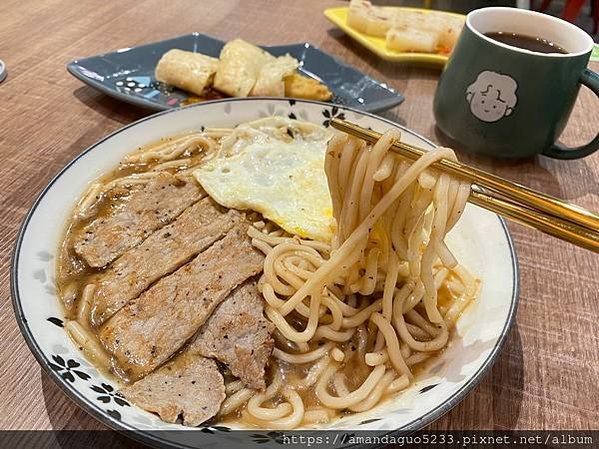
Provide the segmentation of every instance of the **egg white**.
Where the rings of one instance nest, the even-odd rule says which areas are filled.
[[[331,198],[324,169],[325,152],[331,133],[325,128],[309,124],[309,128],[302,127],[302,122],[277,117],[239,126],[224,145],[224,149],[194,172],[195,178],[214,200],[225,207],[259,212],[266,218],[276,223],[289,233],[305,238],[330,242],[334,229],[334,224]]]

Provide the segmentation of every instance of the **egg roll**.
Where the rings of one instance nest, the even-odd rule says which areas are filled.
[[[269,63],[274,61],[276,58],[258,47],[251,44],[240,39],[236,39],[227,43],[223,48],[220,54],[220,59],[217,71],[215,75],[213,87],[222,92],[234,97],[245,97],[249,95],[257,81],[262,67]]]
[[[214,76],[218,67],[218,59],[199,53],[190,52],[177,49],[173,49],[165,53],[161,58],[155,70],[155,76],[157,80],[174,86],[200,96],[204,93],[205,89],[211,85]]]
[[[285,85],[284,78],[289,75],[293,74],[299,66],[299,62],[294,58],[289,55],[285,55],[277,58],[273,61],[266,64],[261,68],[255,84],[250,94],[252,96],[264,96],[281,97],[285,96]]]

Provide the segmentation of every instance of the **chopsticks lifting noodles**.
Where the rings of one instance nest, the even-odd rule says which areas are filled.
[[[468,181],[472,184],[469,202],[507,218],[592,251],[599,253],[599,216],[583,208],[564,201],[459,162],[446,159],[442,159],[431,166],[436,169]],[[371,143],[376,142],[381,137],[379,133],[339,119],[333,119],[330,124],[337,129]],[[413,160],[417,159],[426,151],[403,142],[396,141],[391,148],[399,156]]]

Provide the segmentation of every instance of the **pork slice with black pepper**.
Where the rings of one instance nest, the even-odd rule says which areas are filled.
[[[216,415],[225,397],[225,387],[224,380],[214,360],[206,358],[191,350],[187,349],[157,370],[131,385],[125,387],[120,391],[125,397],[138,406],[148,411],[157,413],[165,422],[174,423],[181,415],[185,426],[196,426]]]
[[[249,223],[244,221],[228,232],[226,236],[170,275],[163,278],[112,316],[100,329],[99,336],[107,351],[112,354],[123,374],[132,380],[140,378],[164,363],[186,343],[190,340],[217,307],[229,294],[236,287],[262,270],[264,257],[260,252],[253,247],[247,233]]]
[[[143,243],[129,250],[111,264],[98,280],[93,298],[91,320],[93,325],[97,326],[103,323],[131,300],[137,297],[154,282],[166,275],[170,274],[218,240],[243,219],[242,214],[234,210],[222,208],[208,197],[201,200],[184,211],[175,221],[150,235]]]
[[[215,310],[200,330],[190,346],[194,350],[207,357],[214,357],[228,366],[234,376],[238,377],[247,387],[255,389],[265,389],[265,367],[272,352],[275,343],[271,336],[275,326],[263,316],[263,296],[257,289],[255,281],[248,281],[232,292]]]
[[[126,251],[144,241],[152,232],[163,227],[173,220],[187,208],[202,198],[206,194],[192,178],[173,175],[165,172],[152,179],[141,189],[132,193],[127,202],[113,211],[107,216],[98,217],[85,226],[75,241],[74,246],[75,252],[91,267],[104,267]]]

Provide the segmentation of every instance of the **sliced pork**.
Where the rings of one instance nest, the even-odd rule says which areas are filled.
[[[176,218],[185,209],[199,200],[205,195],[203,191],[193,179],[161,172],[157,177],[148,182],[143,188],[132,193],[124,207],[118,208],[109,215],[98,217],[86,226],[76,240],[74,246],[75,251],[90,267],[103,267],[117,258],[129,249],[139,244],[154,231],[166,225]]]
[[[219,371],[215,361],[204,357],[190,350],[186,350],[157,370],[133,384],[122,389],[122,394],[133,403],[148,411],[157,413],[165,422],[174,423],[181,414],[185,426],[197,426],[217,414],[225,397],[225,386],[223,377]]]
[[[154,282],[166,275],[170,274],[223,236],[244,218],[238,211],[222,208],[209,198],[204,198],[184,211],[175,221],[150,235],[143,243],[127,251],[108,268],[98,281],[93,299],[92,312],[92,323],[97,326],[103,323],[132,299],[136,298]]]
[[[271,335],[275,326],[263,316],[263,298],[254,281],[249,281],[233,291],[215,310],[200,330],[194,342],[189,347],[207,357],[214,357],[229,367],[233,375],[239,378],[247,387],[255,389],[265,389],[265,367],[274,345]]]
[[[104,346],[114,357],[123,373],[132,381],[147,374],[166,361],[188,341],[192,338],[216,308],[228,295],[233,289],[262,270],[264,257],[260,252],[253,247],[247,233],[249,223],[243,222],[235,227],[223,238],[169,276],[164,277],[110,318],[100,329],[99,336]]]

